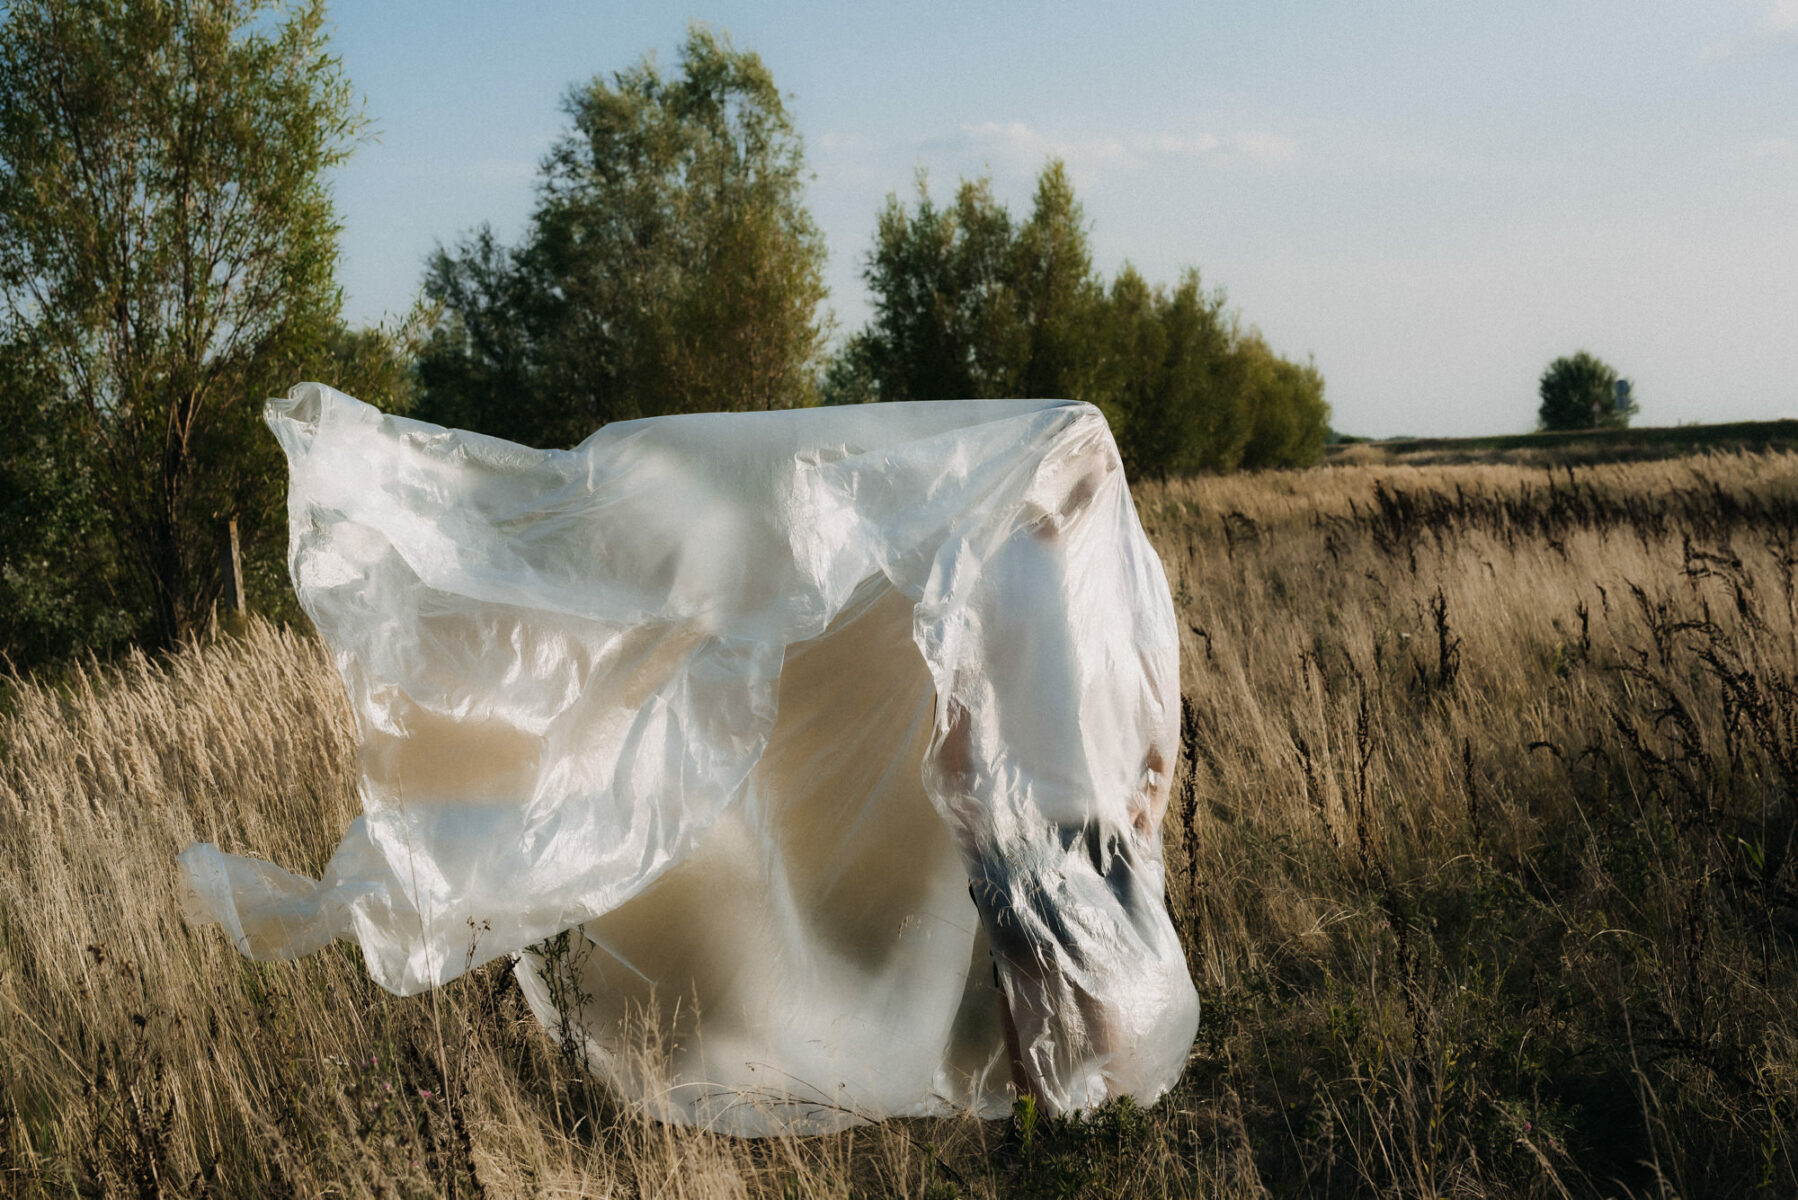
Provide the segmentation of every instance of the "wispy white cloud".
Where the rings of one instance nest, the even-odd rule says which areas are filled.
[[[1042,130],[1022,122],[986,122],[964,127],[951,141],[964,140],[970,148],[1023,165],[1038,164],[1049,157],[1062,158],[1075,172],[1097,169],[1136,168],[1158,159],[1199,158],[1215,152],[1223,143],[1209,132],[1190,135],[1160,134],[1063,134]]]
[[[826,131],[812,144],[845,167],[854,161],[921,156],[962,171],[988,169],[1003,177],[1033,177],[1050,158],[1063,160],[1077,183],[1088,183],[1102,176],[1139,171],[1171,164],[1207,162],[1281,166],[1295,161],[1301,153],[1297,141],[1286,135],[1265,130],[1218,134],[1207,131],[1067,132],[1044,129],[1022,121],[986,121],[915,139],[888,142],[842,131]]]
[[[1742,38],[1705,45],[1699,51],[1698,56],[1701,62],[1714,63],[1757,54],[1766,50],[1770,43],[1798,38],[1798,0],[1765,0],[1765,4],[1750,30],[1745,30]]]
[[[1257,131],[1221,134],[1205,131],[1169,132],[1070,133],[1041,129],[1026,122],[982,122],[922,143],[926,148],[981,159],[1000,171],[1033,174],[1047,159],[1058,158],[1065,162],[1078,183],[1118,172],[1131,172],[1176,163],[1215,162],[1248,162],[1258,164],[1287,164],[1298,158],[1298,143],[1283,134]]]
[[[1293,162],[1298,156],[1298,146],[1293,139],[1279,134],[1264,132],[1251,132],[1234,136],[1232,140],[1234,146],[1243,156],[1259,162],[1281,164]]]
[[[1218,138],[1208,132],[1184,137],[1170,134],[1138,135],[1129,140],[1134,150],[1146,157],[1199,157],[1210,153],[1218,148],[1221,144]]]
[[[850,153],[863,153],[881,149],[881,143],[873,139],[858,134],[835,131],[826,131],[816,139],[816,146],[823,150]]]

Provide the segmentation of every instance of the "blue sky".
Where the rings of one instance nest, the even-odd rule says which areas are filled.
[[[538,160],[563,127],[560,99],[570,85],[654,55],[671,69],[688,20],[704,20],[762,56],[788,99],[814,174],[807,201],[828,242],[831,304],[841,331],[859,328],[870,312],[859,269],[886,194],[908,194],[921,167],[942,196],[963,176],[990,174],[999,197],[1021,212],[1048,156],[1067,161],[1089,220],[1096,265],[1109,276],[1127,259],[1153,280],[1194,265],[1281,354],[1317,359],[1339,430],[1372,435],[1506,433],[1533,425],[1537,376],[1552,357],[1585,347],[1633,378],[1644,424],[1798,416],[1798,0],[1569,0],[1475,4],[1441,0],[1098,5],[982,2],[893,5],[708,3],[685,8],[560,0],[498,4],[337,0],[332,45],[364,99],[374,135],[336,175],[348,317],[367,322],[406,308],[418,290],[426,254],[485,221],[512,240],[530,212]]]

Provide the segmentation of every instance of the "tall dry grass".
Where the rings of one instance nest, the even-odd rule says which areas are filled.
[[[372,985],[346,946],[289,964],[253,964],[177,915],[172,854],[196,838],[317,871],[353,812],[352,729],[328,661],[311,638],[261,625],[158,661],[72,668],[54,679],[9,680],[0,752],[0,1192],[24,1195],[1040,1195],[1785,1196],[1798,1194],[1793,1148],[1798,1096],[1798,869],[1793,860],[1798,754],[1798,457],[1773,455],[1680,460],[1547,474],[1514,467],[1346,467],[1139,487],[1144,522],[1165,558],[1184,627],[1185,776],[1168,818],[1170,903],[1206,1003],[1201,1034],[1182,1085],[1152,1111],[1114,1105],[1087,1121],[895,1121],[826,1138],[740,1142],[654,1125],[604,1098],[529,1017],[500,963],[427,997],[395,999]]]

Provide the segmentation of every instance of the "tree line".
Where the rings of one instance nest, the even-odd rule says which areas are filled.
[[[1131,476],[1160,476],[1197,471],[1310,465],[1321,453],[1330,419],[1319,371],[1274,355],[1258,332],[1243,328],[1219,291],[1204,291],[1197,269],[1188,269],[1174,286],[1151,285],[1127,263],[1107,287],[1092,265],[1085,218],[1063,164],[1051,160],[1037,181],[1031,213],[1020,222],[995,200],[988,180],[962,181],[951,204],[936,206],[921,178],[913,208],[889,195],[863,275],[875,300],[874,320],[848,340],[825,368],[821,390],[827,403],[985,396],[1077,398],[1105,411]]]
[[[805,207],[803,143],[763,62],[702,25],[690,28],[672,73],[645,61],[570,89],[565,132],[542,162],[536,204],[521,240],[508,246],[484,226],[430,256],[419,308],[391,325],[353,328],[341,317],[337,232],[327,173],[351,154],[366,122],[328,39],[323,0],[17,0],[0,20],[0,646],[16,667],[135,643],[161,649],[207,626],[223,584],[215,534],[228,517],[237,519],[253,607],[289,612],[280,455],[260,424],[262,398],[315,378],[388,409],[541,446],[571,446],[607,422],[663,413],[990,396],[1087,399],[1106,412],[1133,475],[1307,464],[1320,454],[1329,417],[1318,370],[1277,356],[1192,269],[1171,285],[1152,284],[1128,265],[1107,284],[1092,265],[1088,224],[1061,163],[1045,166],[1028,216],[1014,218],[983,180],[964,181],[941,207],[921,181],[911,205],[889,196],[863,264],[875,311],[866,327],[832,341],[823,276],[825,243]]]

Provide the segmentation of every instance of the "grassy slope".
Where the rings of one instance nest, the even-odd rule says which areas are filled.
[[[353,734],[328,664],[314,642],[264,627],[157,663],[75,673],[54,689],[18,681],[0,743],[0,1194],[279,1195],[1566,1195],[1793,1195],[1798,1085],[1798,890],[1792,853],[1798,774],[1798,457],[1773,454],[1593,467],[1568,479],[1515,466],[1356,466],[1147,486],[1137,496],[1181,607],[1187,720],[1184,778],[1166,827],[1171,907],[1207,1006],[1187,1078],[1160,1106],[1074,1123],[894,1122],[829,1138],[742,1143],[653,1126],[598,1096],[528,1017],[504,970],[489,966],[433,996],[400,1000],[378,991],[344,946],[291,964],[253,964],[177,916],[171,854],[196,837],[316,872],[353,811]]]

